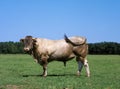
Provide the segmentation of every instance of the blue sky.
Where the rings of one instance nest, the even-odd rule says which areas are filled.
[[[0,42],[11,41],[19,41],[19,39],[24,37],[27,35],[31,35],[34,37],[46,38],[51,39],[62,39],[65,33],[69,36],[82,36],[86,37],[89,43],[101,42],[106,41],[119,42],[120,44],[120,0],[0,0]]]

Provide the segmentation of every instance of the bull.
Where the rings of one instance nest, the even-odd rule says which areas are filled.
[[[54,61],[60,61],[64,63],[64,66],[66,66],[66,62],[72,59],[76,58],[76,60],[78,64],[78,68],[77,75],[80,75],[81,71],[83,67],[83,64],[86,70],[87,77],[91,76],[90,75],[89,65],[87,60],[88,46],[86,40],[86,38],[77,36],[69,37],[69,38],[65,35],[64,34],[64,39],[58,40],[51,40],[43,38],[34,38],[31,36],[27,36],[24,38],[19,40],[24,44],[24,51],[33,56],[34,60],[38,63],[43,67],[43,76],[47,76],[47,66],[49,62]]]

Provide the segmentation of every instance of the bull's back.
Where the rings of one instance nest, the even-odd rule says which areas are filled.
[[[37,39],[37,42],[39,46],[38,49],[40,52],[44,52],[48,51],[49,54],[52,54],[57,56],[61,56],[65,54],[69,53],[70,49],[70,45],[69,44],[64,41],[66,40],[56,40],[42,39]]]
[[[52,39],[53,43],[53,44],[47,46],[48,49],[47,50],[49,51],[51,60],[63,61],[67,60],[65,61],[69,60],[69,58],[73,57],[73,53],[72,49],[73,47],[67,43],[66,42],[65,40],[55,40],[53,41]],[[72,55],[72,56],[71,57],[71,55]]]
[[[72,51],[72,47],[63,40],[58,40],[57,42],[52,45],[51,46],[52,49],[50,50],[54,49],[54,53],[52,55],[53,57],[58,58],[62,58],[69,57],[71,55]],[[52,52],[52,51],[51,50],[51,52]]]

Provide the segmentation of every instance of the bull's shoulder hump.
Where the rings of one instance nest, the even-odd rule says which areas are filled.
[[[34,38],[38,41],[51,41],[51,40],[44,38]]]

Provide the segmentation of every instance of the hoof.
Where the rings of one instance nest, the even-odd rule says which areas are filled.
[[[47,76],[42,75],[44,76],[41,77],[46,78]]]
[[[48,75],[43,74],[42,77],[46,77]]]
[[[87,74],[86,77],[90,77],[90,74]]]
[[[77,76],[80,76],[80,72],[78,70],[77,72]]]

